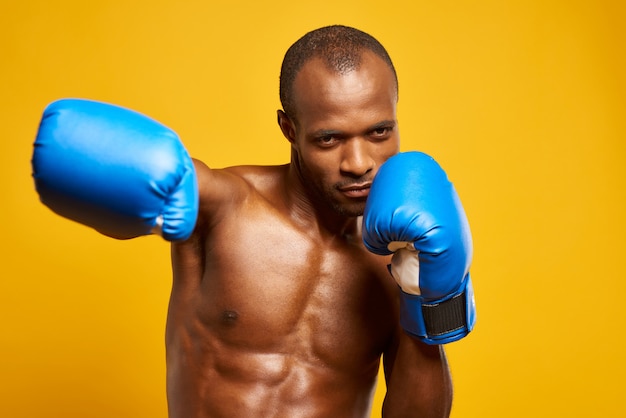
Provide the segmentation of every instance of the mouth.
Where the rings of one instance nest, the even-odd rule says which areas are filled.
[[[361,183],[355,184],[345,185],[338,188],[341,193],[350,198],[366,198],[369,194],[370,189],[371,185],[371,182]]]

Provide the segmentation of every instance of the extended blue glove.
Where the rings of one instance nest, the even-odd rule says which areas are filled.
[[[113,105],[88,100],[64,99],[50,104],[44,111],[36,140],[32,159],[33,175],[41,201],[57,214],[89,226],[108,236],[123,239],[155,233],[170,241],[187,239],[193,231],[198,213],[198,187],[193,163],[177,135],[170,129],[139,113]]]
[[[415,151],[397,154],[382,165],[373,182],[366,205],[363,221],[363,241],[369,250],[380,255],[393,254],[390,271],[400,287],[401,301],[400,321],[404,330],[430,344],[443,344],[462,339],[472,330],[475,322],[475,304],[469,272],[472,255],[472,241],[469,226],[460,201],[454,188],[441,168],[430,156]]]

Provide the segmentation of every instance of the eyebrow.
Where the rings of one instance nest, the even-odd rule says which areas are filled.
[[[321,130],[314,131],[311,135],[312,137],[317,138],[321,138],[331,136],[339,136],[343,135],[343,132],[338,130],[334,130],[320,129]]]
[[[344,131],[328,129],[321,129],[311,133],[311,137],[315,138],[319,138],[331,136],[341,136],[346,135]],[[366,129],[366,132],[370,132],[382,128],[393,128],[397,125],[395,120],[385,120],[374,124],[370,126]]]
[[[396,126],[396,121],[394,120],[386,120],[377,123],[369,127],[368,131],[372,131],[381,128],[392,128]]]

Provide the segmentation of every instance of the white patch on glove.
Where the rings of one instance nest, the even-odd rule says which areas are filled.
[[[388,249],[394,252],[391,261],[390,270],[393,277],[404,292],[415,295],[420,295],[421,291],[419,285],[419,260],[418,256],[419,252],[415,248],[413,243],[393,241],[388,244]]]

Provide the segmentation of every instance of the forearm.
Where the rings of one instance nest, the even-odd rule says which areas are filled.
[[[387,375],[387,391],[381,415],[386,418],[404,417],[439,418],[449,417],[452,403],[453,391],[451,378],[443,346],[435,345],[427,345],[410,336],[403,334],[400,338],[398,349],[394,360]]]

